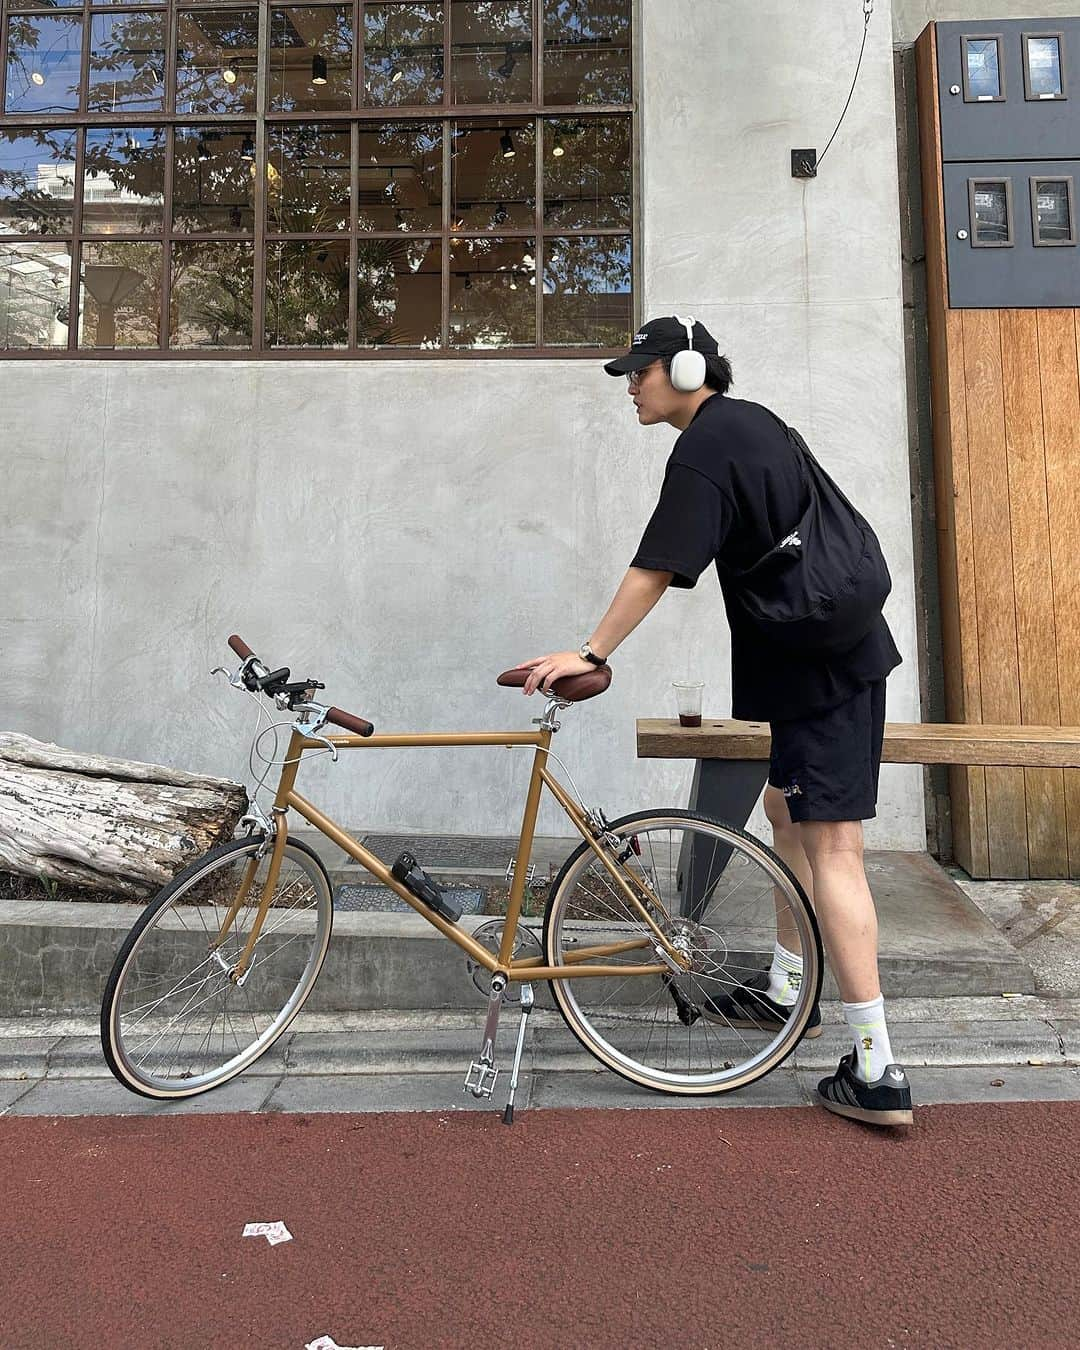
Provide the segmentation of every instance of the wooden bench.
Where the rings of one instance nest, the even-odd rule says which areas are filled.
[[[766,783],[770,750],[770,732],[768,723],[706,719],[700,728],[683,728],[676,719],[638,719],[637,724],[637,756],[644,758],[692,759],[697,761],[689,806],[744,826]],[[969,766],[1080,769],[1080,728],[1069,727],[886,723],[881,762]]]

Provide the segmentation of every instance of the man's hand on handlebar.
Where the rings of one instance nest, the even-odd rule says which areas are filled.
[[[585,674],[597,668],[580,656],[578,652],[562,651],[521,663],[514,669],[530,669],[531,673],[523,687],[523,693],[529,697],[539,688],[542,693],[549,693],[551,685],[554,681],[565,676]]]

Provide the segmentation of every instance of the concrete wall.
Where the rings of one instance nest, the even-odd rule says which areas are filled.
[[[131,363],[0,362],[5,494],[2,501],[5,682],[0,725],[70,745],[242,776],[254,707],[205,672],[227,656],[223,638],[237,630],[267,659],[327,680],[330,698],[388,730],[524,727],[541,706],[493,684],[500,669],[585,637],[604,610],[647,520],[674,435],[669,428],[637,429],[626,393],[590,362]],[[641,315],[691,311],[714,331],[734,363],[737,395],[766,402],[797,425],[880,531],[896,582],[887,612],[907,662],[889,681],[889,718],[918,718],[890,14],[880,2],[853,107],[815,182],[790,179],[790,148],[824,144],[846,95],[863,23],[859,6],[782,0],[642,0],[640,21]],[[689,768],[635,760],[634,717],[672,713],[668,682],[687,674],[707,681],[706,713],[729,713],[726,627],[715,577],[705,576],[694,593],[671,593],[617,654],[610,693],[566,713],[556,744],[585,797],[614,813],[685,797]],[[305,770],[301,785],[354,826],[491,834],[517,830],[528,752],[499,750],[365,751]],[[884,769],[878,820],[867,836],[875,847],[925,846],[919,769]],[[557,815],[545,814],[542,833],[566,832]]]

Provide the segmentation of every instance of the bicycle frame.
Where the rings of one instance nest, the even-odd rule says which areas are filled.
[[[234,979],[244,975],[274,893],[288,835],[287,811],[291,808],[332,841],[485,969],[515,981],[560,980],[574,978],[677,974],[688,967],[688,959],[672,945],[649,911],[652,906],[669,918],[660,901],[641,881],[607,854],[579,806],[546,768],[552,730],[545,728],[535,732],[445,733],[358,736],[335,735],[315,740],[293,729],[274,801],[275,832],[273,849],[260,903],[245,947],[234,968]],[[500,949],[497,956],[429,907],[393,877],[388,867],[329,817],[295,791],[294,786],[304,751],[325,748],[328,743],[339,749],[504,746],[535,746],[535,752]],[[653,935],[581,948],[566,956],[566,966],[546,966],[540,957],[512,959],[541,795],[545,786],[605,867],[612,880],[651,930]],[[250,890],[258,864],[257,856],[249,862],[238,894],[213,945],[219,947]],[[661,961],[639,965],[604,965],[601,958],[651,946]]]

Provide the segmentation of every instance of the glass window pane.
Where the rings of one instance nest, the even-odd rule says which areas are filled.
[[[450,243],[450,342],[452,346],[486,349],[536,344],[535,242],[531,239],[505,239],[485,238]]]
[[[0,242],[0,349],[14,350],[30,348],[64,348],[68,343],[69,303],[69,287],[71,271],[70,244],[62,243],[15,244]]]
[[[92,18],[88,105],[91,110],[117,112],[161,110],[164,106],[165,43],[165,14],[151,13],[96,14]]]
[[[87,129],[84,164],[82,229],[86,234],[161,233],[163,220],[164,171],[166,147],[164,130],[160,128],[119,127]]]
[[[82,0],[7,0],[7,12],[13,12],[32,9],[37,10],[41,9],[82,7]]]
[[[325,6],[314,8],[280,8],[271,10],[270,62],[270,107],[277,111],[300,110],[346,109],[352,107],[352,59],[353,37],[352,10],[350,6]]]
[[[441,129],[438,123],[393,123],[376,126],[361,125],[359,136],[359,228],[363,230],[439,230],[442,222],[442,144]]]
[[[0,131],[0,235],[23,234],[62,234],[72,232],[73,220],[76,134],[74,130],[47,131],[28,129]]]
[[[573,237],[546,239],[543,287],[543,338],[545,346],[594,346],[625,349],[631,338],[631,256],[629,239],[617,237]]]
[[[5,111],[9,113],[35,112],[65,112],[78,110],[83,21],[81,17],[50,17],[13,16],[8,19],[5,95]]]
[[[968,93],[968,98],[974,100],[986,100],[1000,98],[1002,94],[999,63],[999,46],[996,38],[978,39],[973,38],[965,40],[965,56]]]
[[[266,342],[269,347],[346,347],[348,340],[350,262],[348,240],[319,242],[285,242],[268,244],[267,253],[266,304]]]
[[[565,229],[630,227],[632,187],[630,121],[629,117],[606,117],[580,121],[552,120],[544,125],[544,227]]]
[[[535,125],[531,121],[523,123],[455,123],[452,153],[452,228],[468,231],[507,228],[533,228],[535,221]]]
[[[169,339],[170,349],[213,349],[250,348],[252,344],[253,245],[242,241],[196,242],[175,242],[172,248],[172,282],[170,296]]]
[[[80,308],[78,342],[81,349],[158,348],[161,299],[161,278],[163,247],[159,242],[104,242],[83,245],[81,252],[79,301]]]
[[[173,228],[182,232],[250,232],[253,228],[253,201],[255,162],[254,126],[178,127],[175,133],[173,199]]]
[[[974,242],[978,244],[999,244],[1009,242],[1008,190],[1005,180],[976,181],[972,189]]]
[[[418,4],[366,4],[364,11],[364,102],[370,106],[398,106],[440,103],[443,97],[444,73],[443,6],[439,3]]]
[[[254,113],[256,104],[258,29],[258,11],[254,9],[184,11],[178,17],[176,79],[176,110],[179,114]]]
[[[544,19],[543,75],[545,104],[586,104],[629,103],[632,99],[630,48],[630,0],[588,0],[570,5],[564,0],[545,0]]]
[[[1035,184],[1036,235],[1038,243],[1057,242],[1071,242],[1073,237],[1069,184],[1068,180],[1037,180]]]
[[[441,347],[441,244],[439,240],[397,239],[360,239],[358,246],[357,288],[357,344],[362,347],[390,346],[435,349]]]
[[[269,160],[267,168],[267,226],[273,232],[296,233],[317,233],[348,228],[350,211],[350,132],[347,126],[291,123],[269,127]]]
[[[527,0],[452,0],[451,25],[453,90],[452,101],[457,104],[522,103],[532,100],[532,42],[531,7]]]
[[[1057,36],[1030,36],[1026,41],[1029,93],[1032,98],[1054,98],[1062,96],[1063,92],[1060,40]]]

